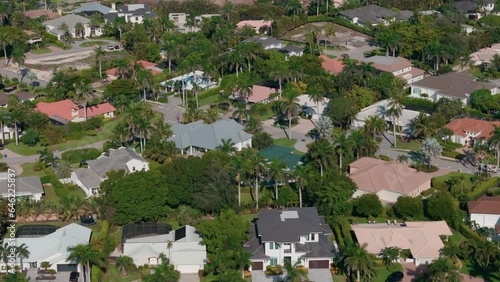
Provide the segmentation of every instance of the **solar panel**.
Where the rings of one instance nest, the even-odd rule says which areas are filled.
[[[177,241],[186,237],[186,226],[182,226],[184,227],[179,228],[176,230],[175,231],[175,241]]]
[[[50,234],[54,232],[58,229],[58,227],[50,225],[24,225],[19,227],[18,226],[16,233],[16,238],[32,238],[41,237]]]
[[[122,243],[124,243],[127,239],[151,235],[156,235],[167,234],[173,229],[170,225],[163,223],[140,223],[134,224],[127,225],[123,227],[122,236]]]

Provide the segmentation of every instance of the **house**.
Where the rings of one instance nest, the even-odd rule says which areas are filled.
[[[459,1],[452,4],[452,6],[462,13],[466,15],[468,19],[473,20],[478,20],[483,16],[492,12],[495,6],[495,0],[466,0],[464,1]]]
[[[423,98],[436,102],[441,98],[456,99],[460,99],[466,106],[468,103],[470,94],[477,90],[484,89],[488,89],[494,94],[498,93],[497,85],[492,83],[476,81],[474,77],[465,72],[453,72],[442,75],[433,76],[414,82],[410,84],[411,90],[410,97]]]
[[[142,66],[142,68],[150,71],[153,76],[160,74],[164,71],[155,63],[143,60],[138,60],[136,63]],[[119,76],[118,67],[107,70],[106,71],[107,76],[108,74],[108,79],[111,80],[116,80]],[[132,67],[134,63],[132,60],[130,63],[131,67]]]
[[[203,270],[204,266],[207,262],[206,246],[201,244],[202,238],[198,230],[191,226],[185,225],[166,234],[146,234],[133,238],[127,238],[123,243],[123,255],[131,257],[136,265],[154,265],[161,264],[161,254],[165,255],[176,270],[183,274],[196,274],[201,270]],[[168,246],[171,241],[171,247]]]
[[[476,224],[480,227],[495,228],[497,234],[500,234],[500,196],[489,197],[487,196],[483,196],[477,200],[468,202],[468,207],[470,220]]]
[[[68,248],[74,247],[80,244],[89,244],[91,237],[92,230],[75,223],[72,223],[58,229],[44,227],[45,231],[50,229],[49,234],[34,232],[29,232],[24,236],[20,229],[23,227],[19,227],[15,240],[17,246],[25,244],[29,252],[28,257],[23,259],[23,265],[24,269],[40,269],[42,261],[48,262],[52,265],[48,269],[53,269],[59,272],[83,271],[81,267],[76,261],[68,261],[69,252]],[[20,260],[16,256],[16,265],[20,266]],[[4,238],[4,244],[9,242],[9,238]],[[1,265],[3,273],[6,265]],[[32,233],[37,233],[36,235]]]
[[[40,201],[44,193],[44,189],[39,176],[32,176],[28,177],[17,177],[15,180],[15,198],[23,198],[36,201]],[[5,199],[12,195],[9,191],[8,173],[0,173],[0,190],[1,196]]]
[[[304,110],[308,108],[311,110],[312,114],[310,117],[313,120],[319,120],[319,119],[322,115],[326,113],[328,104],[330,100],[325,97],[321,102],[317,103],[311,99],[309,95],[305,94],[304,94],[297,97],[298,101],[298,103],[302,108]],[[309,111],[304,111],[307,112]]]
[[[412,63],[408,60],[402,57],[380,56],[373,56],[368,58],[364,58],[363,61],[369,63],[373,63],[373,67],[380,72],[384,72],[391,73],[395,76],[405,81],[409,84],[424,79],[424,71],[420,69],[413,67]]]
[[[115,13],[119,12],[109,7],[103,5],[98,2],[94,2],[96,3],[84,3],[78,8],[72,11],[75,14],[81,14],[86,16],[101,15],[106,15],[110,13]]]
[[[213,17],[220,17],[220,14],[204,14],[190,18],[189,14],[183,13],[169,13],[169,20],[173,22],[179,32],[183,33],[192,32],[198,32],[203,21],[203,19],[209,19]]]
[[[364,126],[367,119],[372,116],[376,116],[381,118],[385,120],[388,125],[392,125],[394,121],[392,116],[388,115],[387,113],[390,108],[389,104],[389,100],[381,100],[365,108],[361,109],[353,120],[352,119],[351,126],[354,128],[360,128]],[[396,125],[402,128],[403,131],[409,128],[413,119],[417,117],[422,112],[407,109],[403,109],[400,116],[396,120]]]
[[[496,126],[500,126],[500,121],[490,120],[486,120],[481,118],[467,117],[460,117],[452,120],[447,124],[443,127],[450,129],[454,133],[451,137],[451,141],[458,143],[463,145],[472,147],[476,145],[481,144],[486,141],[490,138]]]
[[[20,92],[12,93],[0,93],[0,107],[6,108],[8,105],[8,101],[9,97],[14,96],[16,96],[18,98],[19,102],[30,101],[34,101],[36,96],[36,95],[30,92],[26,91],[18,91]]]
[[[50,10],[41,9],[37,9],[35,10],[29,10],[24,12],[24,15],[29,18],[34,19],[40,18],[43,17],[47,18],[49,20],[53,20],[61,17],[61,15]]]
[[[252,88],[252,92],[250,96],[246,99],[248,103],[258,103],[267,104],[278,99],[278,91],[277,89],[264,86],[257,85],[253,85]]]
[[[289,45],[285,45],[284,47],[278,50],[279,52],[284,53],[287,59],[291,57],[292,56],[302,56],[304,53],[304,48],[299,46]]]
[[[240,29],[246,26],[254,29],[256,33],[261,34],[266,34],[269,29],[270,31],[273,22],[272,21],[264,20],[245,20],[238,22],[236,26]]]
[[[149,18],[152,19],[157,17],[157,14],[149,8],[149,6],[145,4],[126,4],[122,5],[117,9],[116,5],[117,4],[113,3],[111,9],[118,12],[110,11],[104,15],[104,19],[106,23],[109,22],[113,22],[116,17],[123,17],[127,23],[133,23],[142,24],[145,18]]]
[[[412,261],[417,266],[424,264],[429,264],[440,257],[440,249],[444,247],[441,236],[451,236],[453,234],[445,221],[436,221],[414,222],[395,223],[372,224],[356,224],[350,225],[353,231],[357,240],[360,245],[367,244],[366,251],[379,257],[382,250],[388,247],[396,247],[410,252],[412,259],[406,259],[407,263]]]
[[[323,69],[333,75],[338,75],[343,70],[344,66],[343,62],[341,60],[329,58],[327,55],[321,55],[320,58],[322,60],[321,65]]]
[[[395,203],[400,196],[416,197],[431,187],[431,179],[433,176],[423,172],[419,172],[415,169],[408,167],[407,165],[395,162],[390,162],[368,157],[362,157],[349,165],[349,176],[358,187],[352,197],[356,198],[366,194],[376,194],[383,203]]]
[[[65,31],[61,29],[61,25],[64,23],[67,25],[69,32],[73,38],[81,37],[102,36],[102,31],[100,26],[96,27],[90,25],[90,20],[84,17],[77,15],[67,15],[62,17],[44,22],[43,25],[46,27],[47,31],[57,36],[60,41],[65,32]],[[80,31],[74,29],[79,22],[84,25],[84,29]]]
[[[69,122],[81,122],[85,121],[85,117],[84,108],[76,104],[72,101],[68,99],[60,101],[51,103],[45,102],[41,102],[36,105],[35,110],[45,114],[54,122],[60,124],[65,124]],[[105,118],[113,118],[116,110],[111,104],[106,102],[95,106],[90,106],[86,107],[87,114],[87,118],[102,116]]]
[[[242,42],[249,42],[247,43],[253,42],[261,44],[264,50],[277,49],[281,49],[285,46],[282,41],[270,36],[254,36],[252,37],[247,39]]]
[[[77,169],[71,173],[71,182],[77,185],[85,192],[87,196],[97,196],[100,188],[100,183],[107,178],[106,174],[111,171],[116,171],[123,170],[127,173],[133,173],[139,171],[149,171],[149,162],[133,149],[122,147],[118,149],[110,149],[109,153],[103,153],[101,156],[94,160],[90,160],[86,161],[88,168],[81,168]]]
[[[365,26],[382,24],[387,25],[395,20],[398,13],[392,11],[388,9],[371,4],[363,7],[339,12],[339,15],[350,21],[351,23],[356,24],[361,26]]]
[[[29,44],[33,44],[42,42],[43,39],[42,36],[41,36],[35,32],[28,30],[23,30],[24,33],[28,35],[29,38],[27,42]]]
[[[478,50],[478,51],[473,53],[469,56],[471,64],[475,66],[480,66],[487,67],[491,62],[494,56],[498,54],[500,55],[500,43],[494,43],[489,47],[483,48]]]
[[[234,144],[234,148],[238,151],[242,150],[243,148],[252,147],[252,139],[253,135],[249,134],[244,131],[244,127],[233,120],[220,120],[211,124],[206,124],[202,120],[186,124],[177,123],[172,125],[173,136],[167,140],[175,143],[177,149],[183,154],[192,155],[201,152],[201,153],[216,149],[222,145],[222,140],[231,140]]]
[[[204,75],[203,71],[196,70],[196,71],[181,75],[182,76],[175,77],[165,81],[161,82],[160,85],[165,88],[167,92],[183,91],[182,89],[190,91],[196,87],[200,90],[213,88],[217,83],[211,80],[211,77]]]
[[[2,136],[1,134],[3,134],[4,139],[15,139],[15,127],[11,125],[4,124],[3,129],[1,127],[0,130],[0,136]],[[20,137],[22,131],[20,130],[22,129],[18,128],[18,133]],[[1,137],[0,138],[1,140]]]
[[[252,264],[251,271],[260,271],[265,270],[267,266],[284,265],[286,261],[294,265],[297,263],[311,269],[328,269],[333,261],[333,257],[336,251],[329,238],[332,234],[330,227],[325,221],[324,216],[319,216],[316,207],[307,207],[303,208],[290,208],[283,210],[264,210],[259,212],[258,217],[251,226],[251,231],[250,240],[244,243],[244,249],[251,254],[250,260]]]

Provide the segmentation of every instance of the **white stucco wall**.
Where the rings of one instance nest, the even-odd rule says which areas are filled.
[[[141,161],[141,160],[134,159],[127,162],[126,165],[128,169],[131,173],[139,171],[149,171],[149,164],[146,162]]]
[[[472,213],[470,216],[470,220],[475,222],[481,227],[495,228],[495,225],[500,224],[500,214],[484,214]]]
[[[395,203],[400,196],[403,196],[403,194],[393,192],[385,190],[382,190],[378,192],[377,195],[381,201],[389,203]]]
[[[87,197],[91,196],[92,195],[91,190],[82,183],[78,178],[75,172],[72,172],[70,177],[71,181],[71,183],[76,185],[80,187],[85,193]]]

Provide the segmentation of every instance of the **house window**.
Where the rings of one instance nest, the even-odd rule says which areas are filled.
[[[414,94],[420,95],[421,93],[421,89],[419,88],[412,88],[413,95]]]
[[[271,258],[270,260],[270,264],[271,266],[275,266],[279,263],[278,262],[277,258]]]
[[[140,19],[137,17],[135,17],[135,20],[138,21]]]
[[[315,241],[315,234],[313,233],[309,234],[311,235],[310,238],[311,241]]]
[[[132,168],[133,173],[135,170],[136,170],[134,165]]]
[[[274,245],[276,250],[280,249],[279,248],[279,244],[275,243]]]
[[[297,264],[301,264],[302,262],[302,260],[300,256],[297,260]]]
[[[270,250],[274,249],[274,243],[272,242],[269,243],[269,248]]]

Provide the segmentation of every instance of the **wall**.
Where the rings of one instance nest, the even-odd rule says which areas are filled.
[[[77,177],[75,172],[72,172],[71,175],[71,180],[72,184],[75,184],[79,186],[85,193],[87,197],[91,196],[91,192]]]
[[[382,190],[378,192],[377,195],[380,199],[382,201],[390,203],[395,203],[400,196],[403,196],[403,194],[393,192],[385,190]]]
[[[283,266],[284,264],[284,257],[291,257],[292,262],[291,260],[292,265],[295,264],[300,257],[306,253],[304,252],[295,252],[295,244],[291,242],[291,252],[289,253],[285,253],[284,250],[283,243],[279,243],[279,248],[277,249],[272,249],[272,250],[269,248],[270,244],[269,242],[266,242],[264,246],[265,248],[265,254],[271,258],[277,258],[278,265],[279,264]],[[270,265],[270,261],[264,263],[264,270],[267,265]]]
[[[134,159],[129,161],[126,164],[129,171],[129,172],[133,173],[133,172],[145,170],[143,171],[149,171],[149,164],[146,162],[141,161],[141,160]]]
[[[469,216],[471,221],[475,221],[478,225],[482,227],[495,228],[495,225],[500,224],[500,214],[483,214],[473,213]]]

